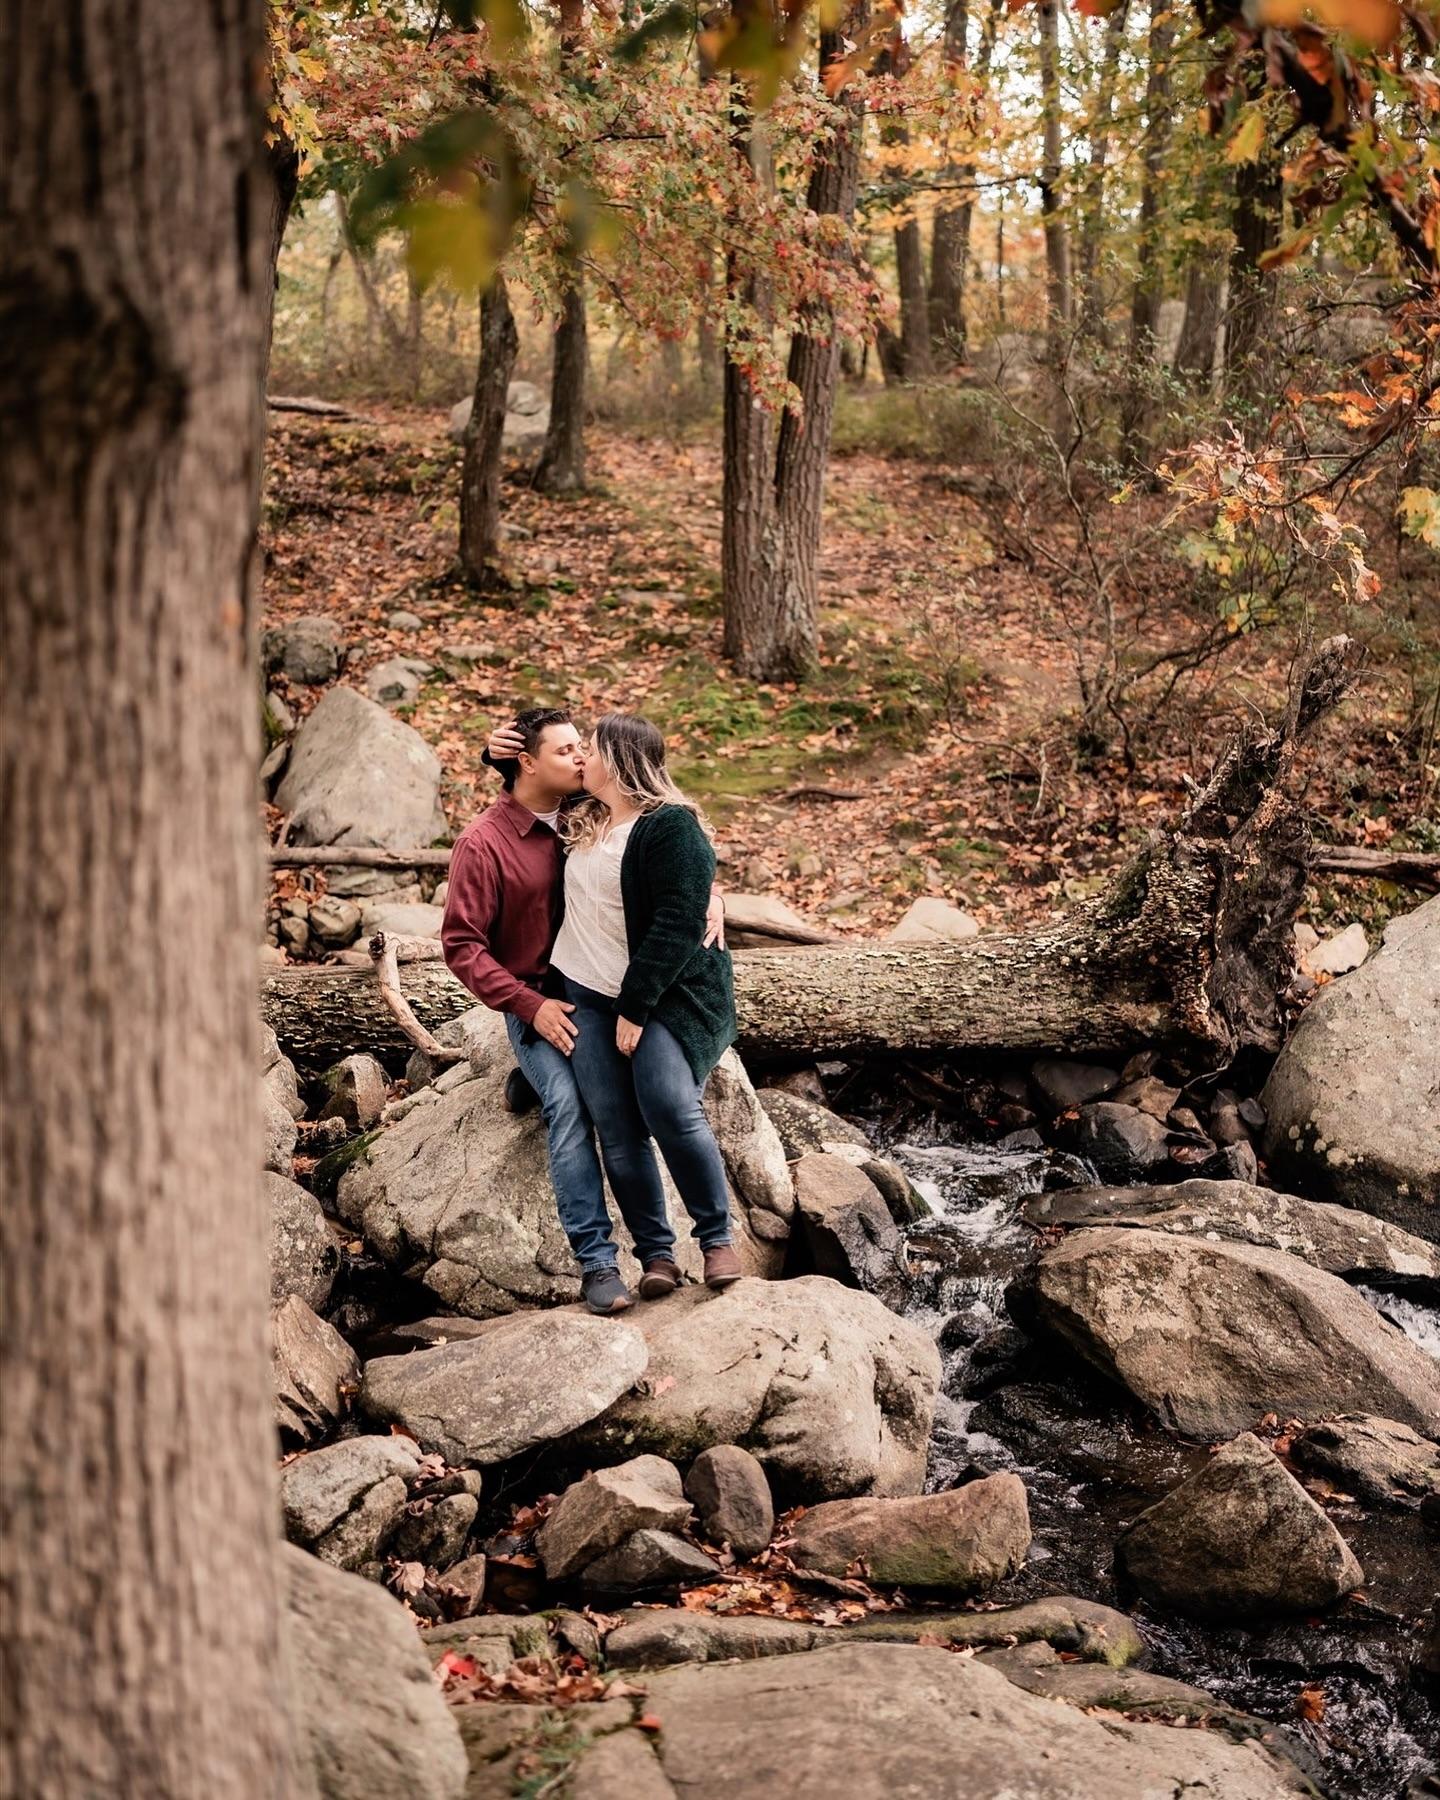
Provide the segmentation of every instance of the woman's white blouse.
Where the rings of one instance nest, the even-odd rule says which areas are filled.
[[[565,906],[563,922],[552,951],[552,964],[573,981],[612,998],[619,995],[629,960],[621,887],[621,862],[634,819],[612,828],[603,838],[567,854],[564,883]]]

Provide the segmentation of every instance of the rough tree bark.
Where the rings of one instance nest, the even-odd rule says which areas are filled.
[[[1081,198],[1082,219],[1079,278],[1079,328],[1085,335],[1105,337],[1105,300],[1100,262],[1100,250],[1104,230],[1106,177],[1120,53],[1124,41],[1128,10],[1127,0],[1122,0],[1107,20],[1101,67],[1089,128],[1089,156]]]
[[[937,362],[953,365],[965,362],[969,350],[965,309],[974,207],[973,199],[968,197],[957,206],[948,206],[938,210],[933,224],[929,302],[933,353]],[[945,56],[947,65],[959,66],[966,55],[968,7],[959,0],[953,0],[946,15]],[[982,88],[990,71],[1003,0],[992,0],[982,28],[975,66],[975,80]],[[974,164],[948,165],[949,178],[974,180]]]
[[[493,580],[499,556],[501,462],[508,386],[518,352],[518,336],[504,276],[497,273],[480,298],[480,350],[472,409],[465,433],[461,486],[460,563],[466,579],[479,586]]]
[[[588,322],[583,276],[576,262],[564,291],[561,312],[554,331],[550,413],[544,442],[533,480],[538,490],[552,494],[578,493],[584,489],[586,479],[584,432],[588,362]],[[560,60],[562,79],[572,81],[583,24],[583,0],[560,0]]]
[[[1324,643],[1298,683],[1282,726],[1238,740],[1172,831],[1160,833],[1120,872],[1106,892],[1036,932],[990,935],[941,946],[839,945],[794,951],[740,951],[735,958],[741,1051],[763,1059],[886,1050],[1096,1054],[1147,1045],[1169,1045],[1223,1061],[1244,1045],[1277,1050],[1285,1032],[1279,997],[1293,973],[1293,923],[1310,865],[1310,839],[1304,812],[1290,792],[1297,748],[1307,728],[1340,698],[1348,681],[1348,639]],[[264,1014],[294,1055],[325,1062],[351,1050],[406,1042],[372,984],[346,972],[287,970],[266,972]],[[404,991],[420,1021],[432,1028],[475,1002],[441,967],[422,963],[404,971]]]
[[[754,413],[754,397],[742,373],[727,364],[725,388],[725,512],[722,524],[722,562],[724,582],[724,648],[742,673],[758,680],[803,679],[817,658],[818,560],[824,480],[828,462],[840,349],[830,311],[818,303],[792,335],[787,373],[800,397],[800,410],[786,409],[775,436],[773,472],[755,453],[768,445],[768,429],[734,413]],[[853,82],[841,97],[842,120],[813,165],[807,202],[813,213],[852,219],[858,181],[863,118]],[[871,0],[853,0],[838,26],[820,30],[820,72],[845,58],[847,44],[865,41]],[[753,158],[753,134],[736,122],[746,155]],[[743,460],[732,473],[732,453]]]
[[[1062,135],[1057,0],[1040,0],[1037,9],[1042,110],[1042,162],[1039,177],[1046,260],[1047,317],[1051,362],[1061,362],[1071,311],[1070,258],[1067,228],[1061,215]]]
[[[1280,242],[1283,208],[1283,157],[1268,140],[1254,160],[1236,167],[1232,217],[1233,243],[1229,266],[1229,294],[1225,325],[1225,372],[1228,391],[1239,399],[1255,399],[1264,392],[1266,352],[1274,316],[1276,274],[1261,267],[1261,256]],[[1247,88],[1256,97],[1265,91],[1265,69],[1256,63],[1249,69]]]
[[[1152,411],[1148,373],[1154,362],[1163,290],[1159,220],[1160,190],[1173,121],[1171,63],[1175,32],[1174,15],[1167,0],[1151,0],[1147,53],[1148,59],[1142,151],[1142,176],[1138,228],[1136,276],[1132,292],[1129,344],[1130,378],[1123,425],[1131,456],[1142,456]]]
[[[1223,269],[1213,253],[1210,257],[1194,257],[1187,267],[1185,309],[1173,366],[1175,375],[1195,390],[1208,392],[1214,379],[1224,283]]]
[[[898,334],[883,328],[877,334],[877,346],[886,380],[908,381],[922,379],[932,374],[932,366],[924,255],[919,220],[912,215],[892,230],[901,327]],[[897,49],[886,49],[876,61],[876,74],[903,78],[910,65],[909,49],[902,42]],[[909,144],[909,131],[902,119],[886,123],[881,129],[881,142],[899,149]],[[895,185],[904,186],[903,176]]]
[[[552,494],[578,493],[584,489],[586,478],[584,426],[588,364],[588,320],[583,279],[577,270],[571,285],[566,288],[560,317],[554,330],[550,412],[545,439],[533,481],[540,491]]]
[[[258,749],[253,568],[273,191],[262,153],[257,71],[266,65],[261,0],[57,0],[0,2],[0,552],[6,699],[0,710],[0,932],[0,1424],[0,1792],[10,1795],[276,1798],[293,1792],[280,1664],[277,1535],[267,1321],[267,1222],[261,1183],[253,964],[259,861],[252,768]]]

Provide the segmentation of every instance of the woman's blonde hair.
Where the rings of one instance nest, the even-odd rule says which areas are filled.
[[[678,787],[665,767],[665,741],[659,730],[643,716],[611,712],[597,721],[592,748],[624,797],[644,815],[670,803],[688,810],[709,834],[702,812]],[[569,848],[582,848],[595,842],[608,824],[610,810],[597,798],[587,795],[561,815],[561,835]]]

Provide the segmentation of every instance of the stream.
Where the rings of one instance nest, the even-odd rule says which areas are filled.
[[[1330,1794],[1356,1800],[1399,1800],[1410,1781],[1440,1760],[1440,1707],[1410,1676],[1416,1622],[1440,1584],[1440,1561],[1415,1512],[1332,1504],[1329,1511],[1366,1569],[1365,1598],[1347,1601],[1323,1618],[1299,1618],[1260,1628],[1214,1627],[1159,1613],[1117,1587],[1111,1560],[1116,1539],[1133,1518],[1206,1461],[1207,1449],[1160,1430],[1139,1407],[1092,1375],[1070,1354],[1026,1340],[1007,1318],[1004,1290],[1035,1256],[1036,1236],[1016,1215],[1024,1197],[1040,1190],[1091,1184],[1097,1177],[1082,1161],[1055,1150],[1011,1150],[954,1140],[958,1126],[882,1110],[860,1120],[880,1150],[902,1166],[934,1212],[908,1228],[906,1242],[914,1282],[907,1314],[932,1330],[942,1351],[943,1375],[932,1443],[930,1489],[953,1487],[973,1470],[1013,1469],[1027,1486],[1035,1539],[1026,1566],[1004,1591],[1007,1604],[1062,1591],[1123,1608],[1135,1616],[1152,1647],[1155,1671],[1206,1688],[1229,1704],[1285,1725],[1311,1749]],[[1363,1287],[1358,1291],[1431,1354],[1440,1357],[1440,1312]]]

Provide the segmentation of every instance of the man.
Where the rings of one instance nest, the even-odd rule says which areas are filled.
[[[539,1097],[547,1132],[549,1166],[561,1222],[582,1271],[582,1297],[590,1311],[607,1316],[630,1308],[632,1297],[621,1278],[590,1116],[581,1099],[569,1059],[577,1034],[570,1004],[543,993],[563,904],[563,851],[556,829],[560,810],[581,789],[585,760],[580,735],[566,710],[535,708],[522,713],[493,737],[486,757],[502,776],[506,791],[462,832],[452,854],[442,937],[445,960],[452,973],[484,1004],[502,1013],[518,1069]],[[673,1259],[673,1233],[667,1245],[636,1245],[645,1265]],[[712,938],[717,927],[718,896],[711,919]],[[507,1085],[507,1102],[517,1105]]]

